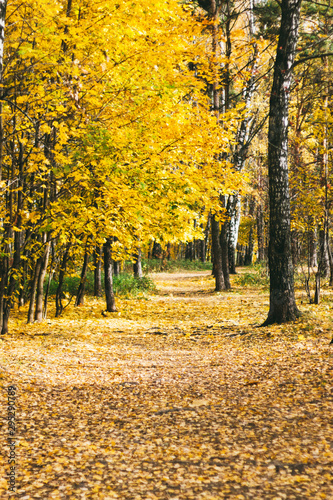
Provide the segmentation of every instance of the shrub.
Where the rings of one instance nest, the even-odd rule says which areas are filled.
[[[121,273],[118,277],[114,276],[113,278],[114,284],[114,291],[116,295],[123,296],[123,295],[130,296],[135,296],[142,292],[154,292],[156,288],[154,283],[150,277],[145,276],[141,279],[135,278],[131,275],[127,273]],[[80,276],[68,276],[64,278],[63,289],[63,293],[71,296],[76,294],[80,281]],[[94,295],[94,274],[91,272],[87,274],[86,285],[86,295]],[[52,279],[50,286],[49,295],[55,295],[58,285],[58,281]],[[104,289],[104,276],[102,273],[102,289]],[[45,287],[46,289],[46,282]]]
[[[137,278],[130,274],[126,273],[123,273],[118,276],[114,277],[114,291],[116,295],[125,296],[135,296],[143,292],[153,292],[157,289],[152,279],[147,276],[143,276],[141,279]]]
[[[236,284],[243,286],[267,286],[269,283],[268,275],[267,274],[266,267],[261,265],[254,265],[249,272],[246,272],[238,275],[235,279]]]

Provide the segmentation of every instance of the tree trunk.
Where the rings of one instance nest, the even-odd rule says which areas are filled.
[[[160,244],[155,241],[154,241],[153,245],[152,256],[153,259],[161,259],[162,255],[162,249]]]
[[[53,267],[54,267],[55,254],[54,241],[52,241],[51,246],[51,253],[52,257],[50,265],[50,270],[46,288],[44,297],[43,318],[45,319],[47,316],[48,303],[48,299],[51,282],[53,277],[54,271]]]
[[[4,37],[5,25],[6,12],[7,4],[7,0],[0,0],[0,82],[2,82],[3,62]],[[2,89],[1,92],[2,94]]]
[[[114,261],[113,259],[113,273],[115,277],[118,277],[120,274],[121,262],[119,261]]]
[[[257,215],[256,219],[257,225],[257,236],[258,252],[257,261],[261,263],[264,262],[265,258],[264,236],[264,219],[263,208],[260,202],[257,207]]]
[[[320,302],[320,272],[317,272],[315,278],[316,282],[315,287],[314,304],[318,305]]]
[[[105,242],[103,247],[104,255],[104,276],[105,284],[106,306],[106,312],[116,312],[117,310],[115,304],[115,300],[113,288],[113,263],[111,255],[111,239],[107,238],[106,242]]]
[[[102,273],[101,275],[102,267],[102,262],[101,258],[102,254],[101,247],[97,246],[96,245],[94,252],[93,258],[94,266],[94,296],[97,297],[101,297],[102,295]]]
[[[89,255],[87,250],[86,249],[84,256],[84,260],[81,275],[80,283],[78,288],[76,300],[75,305],[76,307],[84,304],[84,297],[86,281],[87,274],[89,261]]]
[[[28,314],[27,323],[33,323],[34,319],[35,308],[36,298],[36,294],[38,279],[40,272],[41,264],[41,260],[42,259],[38,258],[35,265],[34,273],[33,278],[31,282],[30,294],[30,298]]]
[[[210,231],[211,220],[211,216],[209,213],[207,220],[206,228],[205,229],[204,234],[204,238],[205,239],[201,240],[201,260],[202,262],[206,262],[207,256],[207,252],[208,248]]]
[[[185,260],[189,260],[192,261],[193,259],[193,242],[187,242],[186,245],[185,256]]]
[[[171,242],[167,243],[167,260],[170,261],[171,257],[171,243],[169,243]]]
[[[57,317],[60,316],[63,310],[62,299],[62,291],[64,279],[65,276],[68,257],[69,257],[70,243],[69,242],[66,247],[62,260],[59,273],[59,278],[58,285],[56,293],[56,312],[55,316]]]
[[[308,233],[308,244],[309,262],[309,266],[312,268],[317,267],[318,263],[317,261],[316,244],[316,239],[317,241],[316,235],[316,231],[311,229]]]
[[[222,267],[224,283],[224,289],[229,289],[231,288],[230,281],[229,266],[228,253],[229,246],[228,245],[228,222],[224,222],[221,229],[220,238],[221,251],[222,263]]]
[[[328,233],[327,238],[327,242],[329,259],[330,269],[330,273],[329,286],[333,286],[333,256],[331,246],[331,242]]]
[[[142,279],[143,275],[142,268],[142,252],[140,247],[138,247],[136,255],[135,254],[136,259],[134,263],[133,262],[133,267],[134,277],[140,279]]]
[[[215,280],[215,291],[220,291],[225,289],[225,285],[222,264],[222,251],[220,241],[220,237],[219,222],[214,214],[211,219],[212,243],[213,264],[213,268]]]
[[[8,247],[8,253],[3,258],[2,264],[4,266],[2,270],[0,296],[2,309],[1,310],[1,335],[4,335],[8,333],[8,325],[10,313],[13,303],[13,296],[17,280],[16,274],[19,268],[20,262],[20,254],[21,232],[15,232],[14,237],[14,251],[13,262],[11,270],[9,264],[9,244]],[[18,227],[21,227],[20,215],[17,220]]]
[[[322,278],[327,278],[330,273],[330,265],[328,245],[328,241],[327,232],[326,228],[319,230],[319,247],[318,266],[318,270]]]
[[[43,307],[44,285],[45,277],[47,269],[49,257],[50,249],[50,242],[48,241],[45,248],[43,256],[41,258],[41,263],[40,270],[38,276],[36,294],[36,300],[35,321],[40,323],[43,319]]]
[[[245,260],[244,262],[245,266],[249,266],[252,265],[253,261],[253,250],[254,246],[253,237],[253,226],[251,225],[249,232],[249,237],[248,244],[246,248],[245,255]]]
[[[238,243],[236,248],[237,248],[236,266],[238,267],[242,267],[244,264],[244,260],[243,245],[242,245]]]
[[[296,319],[300,315],[295,302],[293,270],[291,249],[290,216],[289,180],[288,167],[288,131],[289,97],[293,65],[298,37],[298,31],[300,15],[301,0],[282,0],[281,5],[282,13],[279,37],[270,102],[268,142],[268,161],[269,183],[270,217],[269,265],[270,275],[270,307],[267,319],[262,326],[274,323],[282,323]]]
[[[238,194],[229,196],[228,204],[230,208],[228,213],[229,217],[228,230],[228,250],[229,270],[230,274],[236,274],[236,249],[238,237],[241,210],[240,209],[240,199]]]
[[[252,220],[254,219],[255,207],[255,201],[253,197],[251,196],[249,200],[249,210],[248,214],[251,218],[251,225],[249,231],[248,245],[247,245],[245,257],[245,265],[252,265],[253,261],[254,240],[253,235],[253,225]]]

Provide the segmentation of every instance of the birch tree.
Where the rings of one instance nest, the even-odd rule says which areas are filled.
[[[300,16],[301,0],[281,0],[281,22],[274,69],[273,83],[271,92],[270,101],[268,142],[269,202],[270,206],[269,251],[270,290],[270,307],[267,319],[262,326],[266,326],[273,323],[282,323],[296,319],[300,315],[295,302],[290,225],[291,221],[290,207],[288,161],[288,130],[289,98],[293,67],[297,45]]]

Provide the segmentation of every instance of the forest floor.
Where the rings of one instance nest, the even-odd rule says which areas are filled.
[[[213,280],[208,271],[153,275],[159,292],[146,298],[118,301],[119,312],[102,317],[104,302],[89,297],[81,308],[67,308],[62,319],[54,319],[51,307],[50,319],[38,325],[25,325],[26,311],[15,311],[10,327],[12,333],[0,341],[1,404],[2,428],[1,436],[0,499],[9,498],[6,476],[8,455],[7,398],[8,386],[15,386],[17,392],[15,437],[17,490],[13,498],[28,499],[164,499],[168,500],[203,499],[333,499],[333,346],[329,344],[332,334],[332,304],[327,293],[320,306],[306,305],[303,292],[298,292],[298,300],[304,313],[300,320],[289,325],[257,328],[269,311],[267,287],[254,287],[235,285],[231,292],[215,293]]]

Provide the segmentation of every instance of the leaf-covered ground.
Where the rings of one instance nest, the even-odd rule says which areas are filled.
[[[266,318],[269,297],[264,289],[234,287],[232,292],[215,294],[209,271],[155,275],[160,294],[144,299],[118,301],[119,312],[102,317],[103,302],[88,298],[84,307],[66,310],[63,319],[51,319],[39,325],[25,325],[25,311],[16,312],[11,335],[0,341],[1,390],[3,423],[0,498],[7,498],[6,463],[6,394],[9,385],[16,385],[18,394],[17,413],[17,470],[18,488],[15,499],[185,499],[333,499],[333,394],[332,390],[333,346],[330,346],[332,305],[325,298],[320,306],[301,305],[305,313],[297,323],[260,329],[254,328]]]

